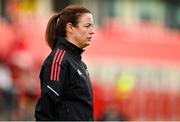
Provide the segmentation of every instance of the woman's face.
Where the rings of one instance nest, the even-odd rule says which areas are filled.
[[[79,21],[78,25],[75,27],[73,27],[73,36],[74,40],[79,48],[83,48],[89,45],[92,37],[93,37],[94,31],[93,22],[93,18],[92,14],[88,13],[83,14],[81,17],[80,17],[78,21]]]

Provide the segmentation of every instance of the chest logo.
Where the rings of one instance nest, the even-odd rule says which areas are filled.
[[[82,72],[78,69],[77,71],[79,75],[82,75]]]

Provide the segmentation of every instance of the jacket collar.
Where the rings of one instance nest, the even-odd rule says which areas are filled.
[[[64,46],[69,50],[70,50],[77,55],[80,56],[81,59],[81,55],[84,51],[84,50],[78,47],[64,38],[63,38],[59,36],[56,38],[55,48],[56,47],[58,47],[62,45]]]

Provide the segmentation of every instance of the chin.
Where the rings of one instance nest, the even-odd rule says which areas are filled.
[[[85,44],[85,45],[81,47],[84,48],[90,45],[91,44]]]
[[[88,42],[85,46],[86,47],[90,45]]]

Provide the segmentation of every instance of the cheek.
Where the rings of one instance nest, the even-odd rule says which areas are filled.
[[[88,33],[88,32],[84,30],[80,32],[80,34],[82,38],[86,38],[86,37]]]
[[[80,40],[84,41],[84,39],[86,39],[88,35],[88,29],[84,28],[79,29],[76,33],[76,35]]]
[[[89,32],[85,29],[80,32],[84,35],[85,35]]]

